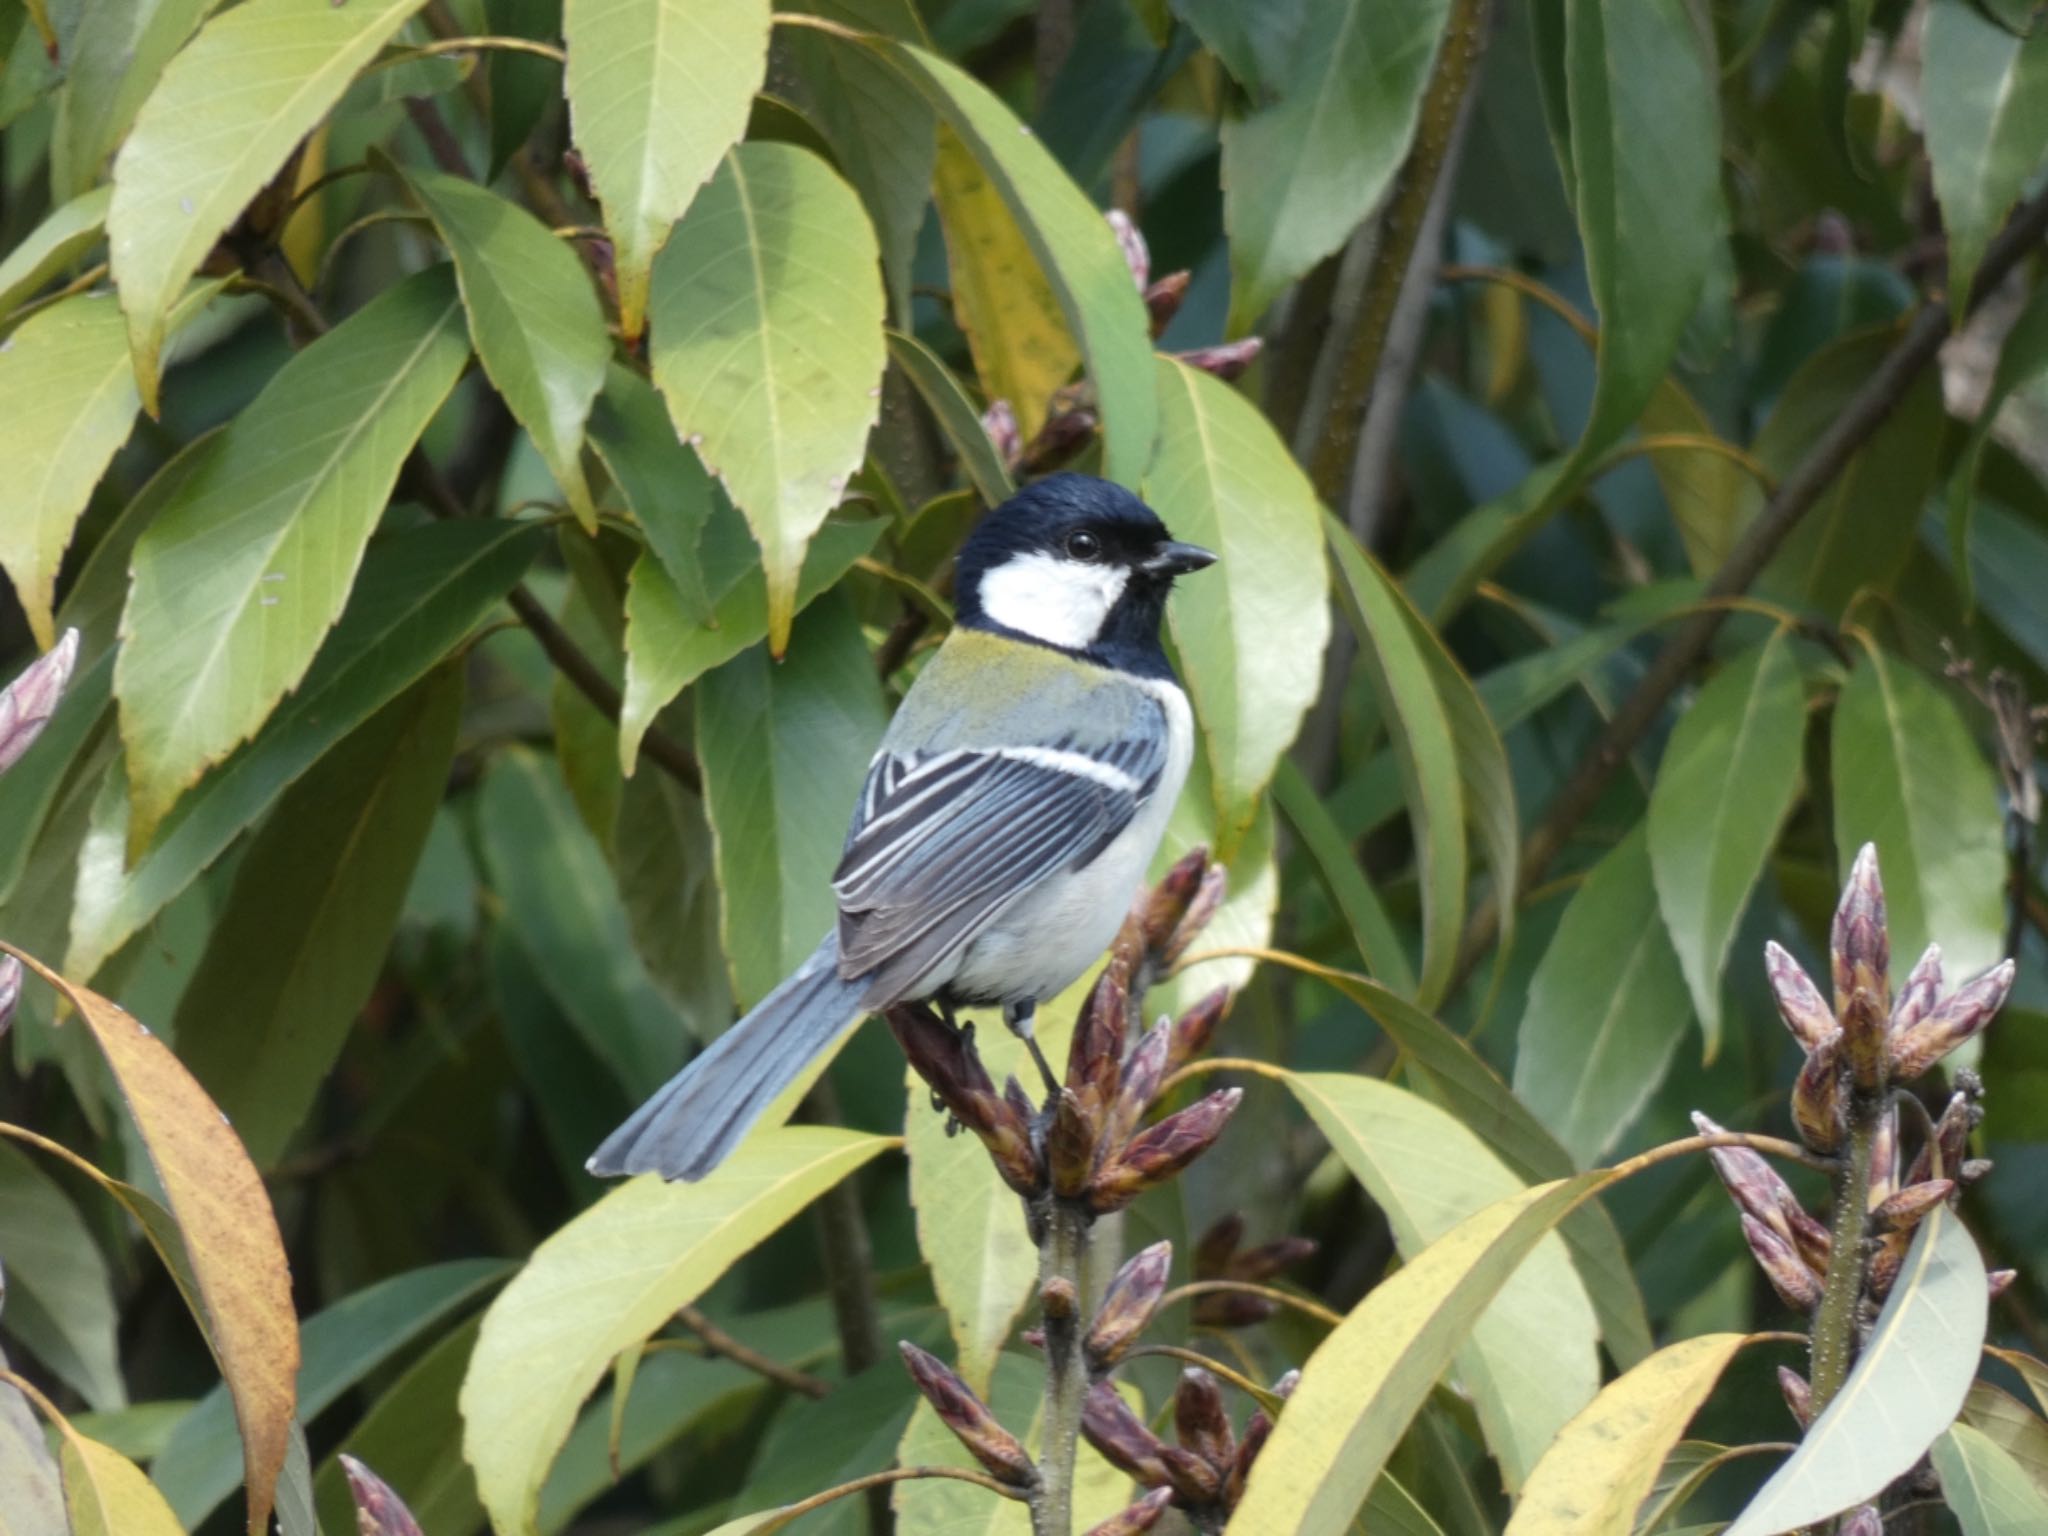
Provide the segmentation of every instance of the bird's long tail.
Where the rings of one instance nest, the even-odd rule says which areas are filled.
[[[594,1175],[606,1177],[655,1172],[667,1179],[699,1180],[714,1170],[743,1138],[763,1112],[811,1061],[866,1013],[860,1001],[869,983],[839,976],[837,936],[828,936],[798,970],[636,1110],[592,1155],[585,1166]]]

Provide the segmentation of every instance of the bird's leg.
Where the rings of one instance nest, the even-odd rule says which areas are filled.
[[[946,1026],[957,1034],[964,1034],[964,1044],[971,1049],[972,1041],[971,1027],[964,1028],[957,1020],[950,1004],[941,997],[932,999]],[[946,1113],[944,1133],[949,1139],[957,1135],[963,1128],[960,1121],[950,1113],[944,1100],[937,1090],[933,1089],[930,1094],[930,1103],[933,1111]]]
[[[1004,1019],[1011,1031],[1025,1044],[1035,1063],[1050,1094],[1056,1098],[1061,1090],[1061,1085],[1034,1037],[1035,1002],[1004,1005]]]

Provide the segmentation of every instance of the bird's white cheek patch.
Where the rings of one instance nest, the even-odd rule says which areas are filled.
[[[984,575],[980,592],[983,610],[996,623],[1044,642],[1069,649],[1083,649],[1095,642],[1129,579],[1124,568],[1059,559],[1039,552],[1014,557]]]

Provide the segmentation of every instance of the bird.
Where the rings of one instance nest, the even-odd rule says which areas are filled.
[[[833,878],[837,923],[797,969],[623,1122],[586,1163],[601,1178],[651,1173],[692,1182],[712,1173],[803,1068],[865,1018],[903,1002],[932,1002],[951,1024],[957,1009],[998,1006],[1051,1085],[1055,1082],[1032,1033],[1036,1007],[1069,987],[1109,946],[1154,856],[1189,768],[1194,742],[1191,709],[1159,636],[1174,580],[1214,563],[1211,550],[1174,539],[1155,511],[1128,489],[1087,475],[1061,472],[1027,485],[983,515],[955,560],[956,623],[909,688],[867,770]]]

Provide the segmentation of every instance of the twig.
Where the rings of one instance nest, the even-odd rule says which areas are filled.
[[[1885,1095],[1851,1087],[1848,1110],[1849,1147],[1846,1165],[1836,1172],[1830,1260],[1812,1327],[1810,1374],[1813,1412],[1816,1416],[1828,1406],[1845,1381],[1857,1343],[1858,1312],[1869,1268],[1865,1240],[1869,1222],[1871,1164],[1878,1126],[1889,1105]]]
[[[1710,581],[1703,596],[1710,601],[1745,592],[1854,455],[1877,432],[1939,352],[1951,331],[1952,314],[1944,302],[1929,301],[1917,312],[1901,338],[1799,462],[1789,472]],[[1617,710],[1525,842],[1516,897],[1537,885],[1618,770],[1710,646],[1727,613],[1716,605],[1692,617],[1658,655],[1639,684]],[[2048,231],[2048,191],[2023,204],[1986,250],[1973,295],[1990,293]],[[1469,977],[1498,934],[1499,909],[1491,898],[1473,914],[1452,989]]]
[[[1047,1376],[1042,1422],[1038,1485],[1030,1495],[1033,1536],[1071,1536],[1074,1473],[1083,1407],[1090,1380],[1082,1352],[1083,1318],[1082,1296],[1089,1265],[1090,1215],[1075,1203],[1054,1197],[1045,1213],[1040,1248],[1041,1295],[1046,1301],[1043,1312]]]
[[[898,1482],[925,1479],[955,1480],[975,1484],[1008,1499],[1020,1499],[1020,1492],[983,1473],[942,1465],[894,1469],[858,1478],[781,1509],[752,1529],[753,1536],[764,1536],[783,1529],[802,1516],[841,1498],[887,1487]]]
[[[1131,1348],[1125,1358],[1153,1357],[1174,1359],[1217,1375],[1268,1409],[1272,1408],[1279,1400],[1274,1392],[1243,1373],[1194,1350],[1167,1344],[1149,1344]]]
[[[723,1357],[788,1389],[814,1399],[824,1398],[831,1390],[829,1383],[782,1363],[751,1348],[721,1328],[695,1306],[686,1306],[678,1310],[677,1319],[699,1337],[707,1356]]]
[[[1208,1294],[1236,1294],[1254,1296],[1301,1312],[1333,1327],[1342,1321],[1342,1315],[1317,1301],[1279,1288],[1244,1281],[1224,1280],[1204,1280],[1190,1282],[1166,1292],[1159,1304],[1161,1308]]]

